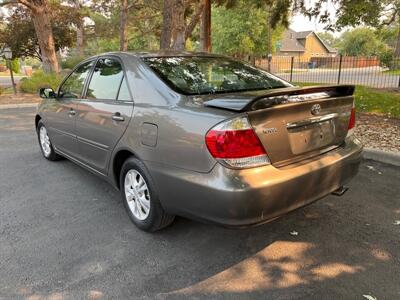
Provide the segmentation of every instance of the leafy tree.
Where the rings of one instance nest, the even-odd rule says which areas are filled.
[[[95,0],[92,4],[89,16],[94,24],[86,29],[87,51],[88,54],[98,53],[103,46],[107,46],[102,41],[110,40],[110,46],[115,50],[153,49],[158,48],[158,41],[160,36],[161,18],[160,4],[161,0],[131,0],[124,4],[119,0],[106,1],[102,0]],[[115,38],[119,36],[119,46],[115,49]],[[95,45],[99,45],[97,52]],[[128,7],[122,7],[126,4]]]
[[[90,1],[88,0],[64,0],[69,4],[73,6],[75,15],[74,17],[73,24],[76,29],[76,47],[77,53],[79,57],[83,57],[84,55],[85,28],[84,19],[85,16],[86,18],[89,14],[90,5]]]
[[[51,10],[49,8],[49,4],[47,0],[37,0],[33,1],[25,0],[5,0],[0,3],[1,6],[7,5],[22,6],[26,8],[30,13],[37,40],[40,50],[41,58],[43,63],[43,67],[46,72],[52,72],[50,71],[58,72],[59,70],[53,34],[50,19]]]
[[[392,25],[391,26],[387,26],[383,27],[377,29],[377,36],[379,36],[382,41],[391,48],[395,49],[397,43],[397,39],[399,32],[399,28],[396,27]]]
[[[374,28],[381,28],[387,26],[393,26],[398,29],[400,26],[400,0],[365,0],[361,1],[357,0],[317,0],[314,5],[308,6],[306,0],[291,0],[298,3],[296,5],[296,10],[300,11],[311,18],[313,16],[318,16],[320,22],[325,23],[327,29],[341,29],[347,26],[354,26],[352,27],[363,25],[370,26]],[[400,31],[397,29],[397,34],[395,50],[395,55],[400,57]],[[323,4],[333,5],[337,6],[336,13],[333,17],[329,11],[323,9]]]
[[[307,0],[248,0],[250,1],[245,1],[246,5],[244,8],[244,10],[251,7],[254,7],[263,9],[269,13],[268,21],[270,26],[274,29],[282,24],[285,28],[289,26],[290,13],[292,12],[298,11],[298,6],[302,6],[300,5]],[[243,0],[214,0],[215,6],[223,6],[228,9],[234,8],[238,6],[243,6]]]
[[[233,8],[217,7],[212,11],[213,27],[212,35],[213,47],[215,52],[244,57],[245,55],[260,56],[268,53],[268,43],[267,43],[269,31],[269,18],[264,8],[253,6],[249,6],[247,1],[237,2]],[[283,31],[283,26],[279,26],[272,31],[272,46],[279,39]],[[272,52],[275,51],[274,47],[271,48]]]
[[[10,15],[4,18],[5,26],[0,31],[0,43],[6,44],[12,49],[14,57],[35,57],[40,60],[42,60],[41,52],[31,16],[30,12],[24,7],[20,6],[12,10]],[[71,18],[73,14],[72,8],[55,6],[53,8],[53,16],[58,16],[52,22],[52,29],[54,36],[54,45],[56,51],[72,45],[74,32],[71,28]]]
[[[22,57],[34,57],[42,61],[44,69],[48,72],[58,70],[58,62],[55,56],[56,63],[48,57],[49,53],[48,48],[44,54],[43,49],[43,45],[41,46],[40,41],[36,33],[35,22],[30,9],[20,5],[9,10],[9,13],[3,17],[4,26],[0,30],[0,44],[7,44],[12,50],[14,56],[18,58]],[[46,16],[51,24],[51,28],[54,51],[72,46],[74,39],[74,31],[71,26],[76,18],[75,10],[71,7],[67,6],[61,6],[56,3],[51,3],[47,9],[52,13]]]
[[[339,52],[344,55],[351,56],[379,56],[385,48],[385,44],[380,40],[377,37],[374,30],[369,28],[355,28],[355,29],[344,32],[341,37],[341,41],[339,44]]]
[[[326,31],[322,32],[317,33],[318,37],[322,39],[323,41],[323,42],[332,47],[337,47],[338,42],[339,42],[337,38],[330,32]]]
[[[184,50],[186,41],[190,37],[199,21],[201,16],[204,12],[204,1],[186,0],[163,0],[163,9],[162,14],[163,20],[160,41],[160,48],[165,49]]]

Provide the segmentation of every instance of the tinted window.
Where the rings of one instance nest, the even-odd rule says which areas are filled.
[[[201,94],[222,93],[253,90],[257,90],[286,87],[291,86],[290,84],[264,71],[238,61],[221,57],[152,57],[143,59],[166,83],[179,92],[186,94]]]
[[[132,101],[128,88],[127,83],[125,77],[124,77],[122,81],[118,96],[118,100],[125,101]]]
[[[123,75],[122,67],[119,61],[114,59],[105,58],[99,59],[96,65],[89,85],[86,96],[90,99],[115,100],[116,99]]]
[[[90,60],[90,62],[85,63],[79,67],[68,77],[59,90],[59,97],[64,98],[80,98],[85,83],[86,77],[87,77],[94,62]]]

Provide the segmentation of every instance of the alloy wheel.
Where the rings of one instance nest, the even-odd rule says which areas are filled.
[[[44,154],[47,158],[51,153],[51,145],[46,128],[43,126],[41,126],[39,132],[40,144]]]
[[[150,212],[150,192],[146,182],[142,175],[138,171],[131,169],[126,173],[124,182],[125,194],[128,206],[134,217],[141,221],[145,220],[148,216]]]

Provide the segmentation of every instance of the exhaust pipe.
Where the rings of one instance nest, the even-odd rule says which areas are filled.
[[[340,196],[344,195],[344,194],[349,188],[345,186],[342,186],[338,188],[338,189],[331,193],[331,194],[336,196]]]

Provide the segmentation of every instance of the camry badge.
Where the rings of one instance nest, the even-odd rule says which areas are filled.
[[[276,133],[278,132],[277,128],[271,127],[273,128],[267,128],[263,129],[263,133],[265,134],[269,134]]]
[[[320,104],[314,104],[311,108],[311,112],[313,115],[317,115],[321,112],[321,108]]]

